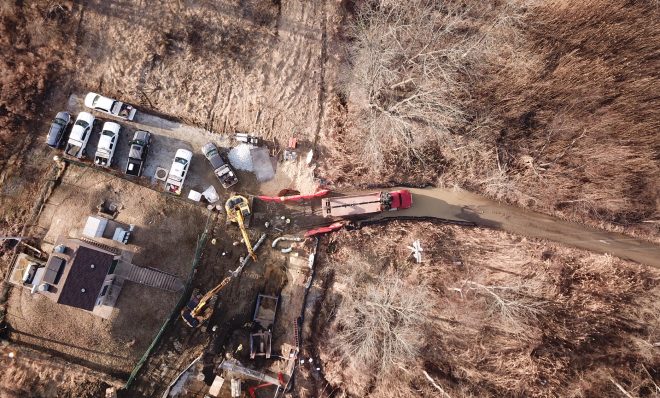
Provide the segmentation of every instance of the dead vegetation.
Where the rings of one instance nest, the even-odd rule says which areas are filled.
[[[32,2],[21,4],[7,1],[0,4],[0,183],[2,187],[0,194],[0,206],[3,210],[0,219],[0,230],[7,234],[15,234],[20,231],[20,221],[28,213],[31,203],[22,199],[34,196],[47,169],[42,162],[33,160],[25,154],[37,138],[51,116],[43,112],[46,99],[49,95],[58,96],[53,86],[66,68],[66,56],[70,46],[65,39],[65,34],[70,31],[69,17],[72,5],[68,2]],[[21,168],[25,170],[20,176],[14,172]],[[63,86],[59,90],[65,91],[67,87]]]
[[[660,28],[651,21],[658,18],[658,8],[649,2],[635,2],[590,0],[586,2],[508,0],[504,2],[469,4],[459,1],[438,2],[423,0],[404,2],[373,0],[360,3],[349,30],[346,77],[328,137],[338,147],[328,150],[334,159],[324,166],[336,183],[367,184],[378,178],[395,183],[405,182],[457,185],[514,203],[584,221],[647,225],[647,233],[658,233],[652,226],[658,219],[659,130],[657,68],[654,64],[659,50]],[[351,159],[352,167],[346,168],[340,158]]]
[[[529,242],[504,233],[458,227],[395,223],[384,227],[366,228],[358,232],[341,232],[330,243],[328,256],[334,266],[323,269],[320,277],[334,280],[320,313],[318,342],[327,381],[339,395],[384,397],[555,396],[615,396],[621,393],[619,386],[633,396],[647,397],[657,395],[660,330],[658,273],[608,256],[594,255],[541,242]],[[398,339],[401,319],[379,311],[378,322],[369,320],[381,306],[370,306],[370,294],[395,290],[401,287],[396,298],[382,299],[392,308],[402,308],[417,302],[404,340]],[[381,356],[364,357],[358,349],[374,352],[390,347],[384,334],[394,341],[415,341],[414,350],[399,351],[385,373],[380,370]],[[416,265],[405,245],[411,237],[422,237],[423,262]],[[369,277],[362,277],[356,269],[370,270]],[[375,346],[368,334],[380,336]],[[423,303],[415,300],[425,296]]]
[[[348,267],[358,270],[347,277],[345,284],[351,288],[346,290],[337,314],[337,325],[331,336],[330,345],[334,347],[345,362],[356,372],[390,376],[397,372],[399,367],[410,363],[418,354],[422,344],[419,336],[423,331],[430,311],[427,291],[424,286],[417,286],[412,292],[398,275],[374,277],[369,262],[357,257]]]
[[[97,398],[105,395],[106,388],[110,387],[110,383],[117,387],[121,386],[121,382],[110,378],[106,375],[91,370],[33,350],[23,346],[9,345],[0,347],[0,361],[3,371],[0,375],[0,396],[8,398],[39,397],[44,398]],[[12,359],[7,357],[7,352],[14,352],[16,358]]]

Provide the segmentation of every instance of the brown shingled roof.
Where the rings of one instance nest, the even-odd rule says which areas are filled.
[[[93,310],[97,298],[106,276],[113,262],[113,256],[109,254],[86,247],[80,246],[76,252],[70,271],[58,299],[58,303],[75,307],[90,311]]]

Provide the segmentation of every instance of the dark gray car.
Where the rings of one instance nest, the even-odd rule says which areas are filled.
[[[201,148],[204,155],[210,163],[213,169],[215,174],[225,189],[227,189],[238,183],[238,178],[229,164],[224,161],[217,148],[214,143],[211,142],[206,144]]]
[[[145,159],[147,155],[151,139],[151,133],[143,130],[139,130],[135,132],[133,139],[129,142],[130,146],[129,155],[125,171],[126,175],[140,176],[142,172]]]
[[[71,121],[71,115],[67,112],[58,112],[55,118],[52,122],[47,136],[47,145],[53,148],[58,148],[64,140],[65,131]]]

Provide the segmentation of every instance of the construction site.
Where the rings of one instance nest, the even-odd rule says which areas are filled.
[[[634,25],[658,15],[657,6],[591,1],[584,5],[516,0],[473,4],[457,1],[283,1],[275,0],[165,1],[36,1],[0,5],[3,80],[0,84],[0,270],[3,276],[0,300],[0,397],[318,398],[345,397],[660,397],[660,192],[656,98],[642,99],[642,92],[657,86],[658,78],[646,76],[645,54],[657,53],[660,29]],[[624,57],[639,72],[624,74],[619,59],[606,58],[623,41],[637,50]],[[608,79],[600,88],[582,79],[594,63]],[[621,99],[627,95],[645,117],[629,117]],[[557,21],[568,27],[553,34],[589,39],[548,39]],[[619,30],[619,19],[638,27],[638,36]],[[548,92],[548,103],[532,95],[532,90]],[[585,104],[560,105],[575,97],[584,98]],[[587,117],[595,127],[579,124]]]

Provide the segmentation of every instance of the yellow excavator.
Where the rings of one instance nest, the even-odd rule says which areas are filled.
[[[214,301],[215,296],[231,281],[232,277],[230,276],[225,278],[215,287],[204,295],[193,293],[191,299],[181,311],[181,316],[185,323],[192,328],[196,328],[201,325],[204,321],[210,317],[212,311],[205,311],[210,301]]]
[[[248,252],[253,261],[257,261],[257,258],[249,238],[245,225],[245,220],[249,218],[251,214],[251,212],[248,199],[241,195],[232,195],[227,201],[225,205],[226,214],[229,221],[237,223],[239,227]]]
[[[231,281],[232,277],[230,276],[225,278],[216,286],[204,295],[193,292],[191,299],[181,311],[181,317],[187,325],[193,328],[199,327],[204,321],[210,317],[212,311],[205,311],[210,303],[215,301],[218,293]],[[240,195],[234,195],[226,201],[225,208],[227,215],[229,221],[237,223],[239,227],[249,254],[252,259],[256,261],[256,257],[245,226],[245,221],[251,214],[248,199]]]

